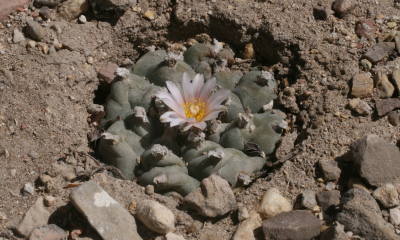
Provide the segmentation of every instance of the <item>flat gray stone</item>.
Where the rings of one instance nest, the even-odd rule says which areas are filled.
[[[317,204],[316,199],[316,195],[314,191],[310,190],[307,189],[302,192],[301,205],[303,207],[312,210]]]
[[[22,220],[14,222],[7,223],[8,227],[9,228],[13,230],[19,235],[25,237],[26,237],[30,234],[32,230],[41,226],[47,224],[48,220],[50,216],[50,213],[45,209],[43,201],[43,197],[39,197],[35,202],[28,210],[23,217]]]
[[[324,160],[320,160],[319,163],[319,167],[323,174],[324,178],[326,181],[330,181],[335,180],[340,178],[341,170],[337,165],[337,162]]]
[[[393,42],[382,42],[376,44],[365,53],[363,57],[367,59],[371,62],[374,63],[378,62],[388,55],[390,51],[395,49],[395,43]]]
[[[366,239],[387,239],[396,240],[400,239],[388,222],[383,219],[381,211],[378,204],[372,196],[365,190],[355,188],[350,190],[349,190],[342,196],[341,205],[341,212],[337,216],[337,221],[344,225],[346,231],[352,231],[354,235],[357,235]]]
[[[394,145],[389,143],[375,135],[367,135],[355,141],[351,145],[350,150],[355,167],[362,178],[369,184],[373,186],[378,187],[386,183],[394,183],[400,176],[400,150]]]
[[[72,190],[69,197],[72,203],[88,220],[91,225],[103,239],[126,240],[124,239],[141,240],[143,239],[138,235],[135,219],[129,212],[110,196],[94,181],[90,180],[84,184]]]
[[[14,29],[13,36],[13,43],[19,43],[25,40],[25,38],[23,34],[17,29]]]
[[[237,208],[237,204],[236,199],[230,187],[228,182],[224,179],[214,174],[209,177],[204,179],[203,179],[199,188],[186,196],[184,199],[185,204],[192,208],[196,210],[202,215],[208,217],[216,217],[221,216]]]
[[[340,203],[340,191],[336,190],[332,190],[330,191],[322,191],[318,193],[317,194],[317,202],[324,212],[332,212],[334,209],[336,205],[337,207]]]
[[[400,99],[394,98],[390,98],[388,99],[384,99],[380,101],[376,102],[376,109],[379,116],[383,116],[395,109],[400,108]]]
[[[309,240],[314,238],[320,235],[320,229],[322,225],[321,221],[308,211],[300,210],[295,210],[297,211],[283,212],[275,216],[263,221],[263,226],[262,226],[265,237],[265,239],[274,240]]]

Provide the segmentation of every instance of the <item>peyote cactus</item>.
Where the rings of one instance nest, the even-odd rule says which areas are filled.
[[[234,63],[234,55],[229,49],[223,48],[223,44],[214,39],[214,45],[198,44],[189,48],[183,55],[163,50],[149,52],[139,59],[132,70],[118,68],[106,104],[106,115],[102,122],[110,124],[102,135],[97,152],[102,160],[117,167],[129,179],[137,178],[140,185],[154,185],[156,191],[165,194],[178,193],[185,196],[200,186],[198,182],[214,173],[224,178],[234,187],[251,183],[251,174],[264,168],[266,161],[264,157],[251,157],[242,152],[246,143],[258,144],[266,156],[272,154],[279,140],[282,130],[287,127],[279,111],[272,110],[264,113],[260,113],[264,105],[269,104],[276,98],[274,91],[276,84],[272,73],[256,70],[251,71],[243,75],[240,71],[233,72],[228,67]]]

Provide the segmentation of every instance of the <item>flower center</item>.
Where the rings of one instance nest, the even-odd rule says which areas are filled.
[[[186,118],[195,118],[197,122],[198,121],[202,119],[204,115],[205,111],[205,103],[199,101],[194,99],[193,98],[191,102],[186,102],[183,106],[183,108],[185,112]]]

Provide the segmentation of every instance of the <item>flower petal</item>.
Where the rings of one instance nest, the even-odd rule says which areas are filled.
[[[185,102],[191,102],[192,98],[194,97],[193,92],[193,86],[191,82],[190,83],[191,79],[188,73],[184,72],[183,74],[182,83],[182,87],[183,97]]]
[[[182,118],[179,118],[172,120],[170,124],[171,128],[172,127],[183,124],[183,123],[188,122],[184,119]]]
[[[166,92],[162,91],[157,91],[155,95],[156,97],[162,100],[163,99],[169,99],[174,100],[170,94]]]
[[[196,100],[200,98],[200,94],[203,86],[204,86],[204,75],[202,74],[196,74],[196,75],[193,80],[193,89],[194,97]]]
[[[160,121],[164,123],[169,122],[170,122],[174,119],[178,118],[182,118],[175,112],[173,111],[169,111],[165,113],[160,116]]]
[[[200,96],[200,101],[205,103],[210,96],[211,93],[214,88],[216,83],[216,79],[215,78],[211,78],[205,83],[201,91]]]
[[[176,84],[170,81],[167,81],[166,83],[167,87],[175,101],[180,105],[183,106],[184,104],[184,102],[182,94],[180,90],[176,85]]]
[[[219,105],[229,96],[230,92],[229,90],[224,89],[219,91],[211,95],[211,96],[207,101],[206,106],[210,107],[214,106]]]
[[[190,123],[183,128],[182,131],[186,131],[192,127],[194,127],[198,128],[202,130],[204,130],[206,127],[207,126],[205,122],[199,122],[197,123]]]
[[[215,110],[209,112],[202,120],[202,121],[206,121],[210,120],[215,119],[217,118],[220,112],[225,111],[228,109],[224,106],[220,105],[222,107]]]
[[[182,107],[183,106],[178,105],[174,100],[170,99],[162,99],[163,102],[170,108],[182,117],[182,118],[186,116],[184,111]]]

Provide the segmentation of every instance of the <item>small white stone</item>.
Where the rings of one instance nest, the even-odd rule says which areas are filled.
[[[86,17],[84,16],[86,15],[81,15],[79,18],[80,23],[85,24],[87,21]]]
[[[292,206],[288,200],[280,194],[279,190],[275,188],[270,188],[272,189],[267,190],[262,199],[258,211],[263,219],[266,219],[276,215],[282,212],[287,212],[292,210]]]
[[[55,203],[57,199],[55,197],[51,196],[47,196],[44,198],[44,202],[46,206],[53,206]]]
[[[274,109],[273,108],[273,101],[272,99],[269,103],[263,106],[263,110],[266,111]]]
[[[11,172],[11,176],[14,177],[16,176],[17,170],[16,169],[12,169]]]
[[[396,189],[393,185],[394,184],[386,184],[378,188],[373,192],[372,196],[377,200],[384,206],[382,207],[389,208],[394,207],[399,205],[399,196]]]
[[[391,208],[393,209],[389,209],[389,215],[390,213],[389,219],[390,223],[394,225],[395,226],[396,226],[400,225],[400,209],[396,208]]]
[[[93,64],[94,61],[93,56],[92,58],[91,56],[87,58],[87,63],[92,64]]]
[[[142,200],[137,206],[136,210],[137,216],[148,228],[158,233],[162,234],[166,234],[174,231],[175,227],[175,217],[173,213],[168,208],[161,204],[155,201],[151,200]]]
[[[19,43],[25,40],[25,38],[23,34],[17,29],[14,29],[13,36],[13,43]]]
[[[246,207],[242,205],[238,206],[238,220],[241,222],[246,219],[250,217],[248,216],[250,216]]]

